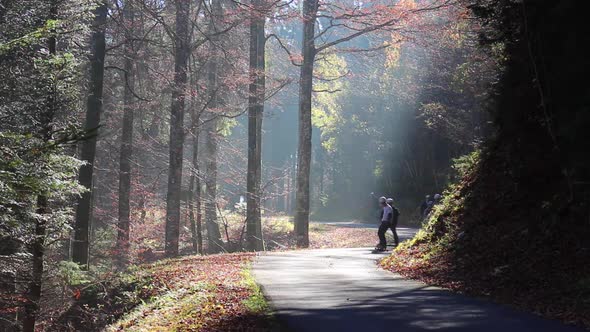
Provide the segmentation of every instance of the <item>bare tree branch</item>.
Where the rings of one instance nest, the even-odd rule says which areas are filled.
[[[289,59],[294,66],[296,66],[300,67],[301,65],[300,63],[296,63],[293,59],[293,55],[292,54],[289,50],[282,42],[280,38],[275,34],[269,34],[266,38],[267,42],[270,38],[273,38],[278,42],[280,47],[288,54],[289,58]]]
[[[136,98],[142,101],[148,102],[152,101],[150,100],[142,97],[135,93],[135,92],[129,84],[128,75],[130,74],[125,69],[115,66],[111,65],[109,66],[105,66],[104,68],[105,70],[114,69],[123,72],[124,74],[125,79],[126,87]]]

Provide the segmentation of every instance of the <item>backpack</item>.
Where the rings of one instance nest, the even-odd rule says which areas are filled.
[[[400,213],[398,209],[396,207],[392,206],[392,221],[393,223],[397,223]]]

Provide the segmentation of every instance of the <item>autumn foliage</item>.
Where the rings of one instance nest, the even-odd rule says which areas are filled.
[[[136,267],[127,273],[111,277],[109,281],[85,287],[70,309],[52,328],[62,331],[96,331],[105,329],[107,331],[229,331],[238,328],[242,331],[256,331],[271,327],[275,322],[267,316],[268,310],[259,289],[253,281],[248,268],[255,256],[252,252],[227,255],[193,256],[170,260],[164,260],[153,264]]]

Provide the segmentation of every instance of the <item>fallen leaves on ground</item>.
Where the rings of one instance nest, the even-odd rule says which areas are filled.
[[[252,305],[252,301],[263,301],[258,288],[252,280],[248,270],[255,253],[236,253],[205,256],[191,256],[179,259],[160,261],[148,267],[154,278],[163,282],[166,286],[166,290],[148,302],[141,305],[114,324],[108,327],[106,331],[263,331],[270,328],[273,323],[264,304]]]
[[[309,234],[310,248],[314,249],[329,248],[345,248],[368,247],[372,247],[378,242],[377,229],[367,228],[343,227],[344,226],[321,224],[312,222],[310,225]],[[283,228],[278,231],[274,231],[270,227],[265,235],[267,249],[273,250],[288,249],[296,249],[296,238],[291,228],[286,230]]]
[[[588,248],[589,228],[579,218],[573,218],[572,210],[563,209],[563,215],[552,207],[561,204],[561,198],[557,197],[555,202],[545,201],[543,208],[538,208],[539,197],[529,192],[541,193],[543,182],[529,183],[534,191],[528,191],[515,184],[512,172],[502,171],[511,167],[505,160],[487,159],[492,167],[476,168],[458,184],[453,186],[446,192],[442,204],[437,207],[422,229],[412,240],[404,243],[390,256],[381,261],[381,266],[407,277],[475,296],[485,296],[497,302],[507,304],[549,318],[590,328],[590,252]],[[548,196],[555,195],[549,189]]]
[[[125,273],[108,275],[95,285],[82,291],[71,308],[58,324],[60,330],[78,330],[83,327],[87,331],[99,331],[109,324],[105,331],[122,331],[263,331],[276,329],[277,323],[269,311],[266,301],[250,273],[250,266],[256,254],[242,252],[202,256],[188,256],[135,266]],[[310,248],[372,247],[377,240],[376,229],[347,227],[317,223],[310,223]],[[267,250],[279,250],[296,249],[296,244],[292,222],[285,218],[269,219],[264,223],[264,236]],[[239,232],[231,235],[239,239]]]

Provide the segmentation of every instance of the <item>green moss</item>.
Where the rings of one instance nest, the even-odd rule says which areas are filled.
[[[243,281],[246,286],[250,289],[252,293],[249,298],[243,301],[243,303],[247,308],[250,312],[258,314],[270,314],[270,308],[259,286],[256,282],[251,272],[251,268],[249,267],[243,270],[242,275],[244,279]]]
[[[457,238],[458,233],[461,226],[458,222],[465,206],[465,202],[464,189],[466,184],[465,179],[476,173],[481,153],[478,151],[455,160],[455,168],[462,181],[454,184],[450,184],[443,194],[443,197],[440,203],[434,207],[427,220],[424,221],[422,227],[412,239],[401,244],[391,256],[384,260],[384,264],[388,265],[395,264],[397,260],[402,260],[397,263],[404,265],[417,263],[422,264],[436,263],[442,253],[452,248]]]

